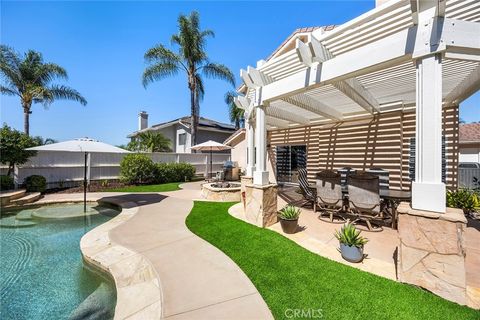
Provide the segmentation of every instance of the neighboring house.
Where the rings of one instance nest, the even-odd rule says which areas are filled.
[[[231,147],[232,147],[231,152],[231,157],[232,161],[236,162],[239,168],[243,171],[246,169],[247,157],[247,147],[245,137],[245,129],[243,128],[235,132],[222,143]]]
[[[461,124],[459,127],[459,163],[469,162],[473,162],[480,163],[480,123],[471,123],[469,124]]]
[[[139,115],[139,129],[126,137],[134,140],[136,136],[142,132],[151,131],[160,132],[171,141],[172,151],[176,153],[191,153],[191,142],[190,123],[191,117],[187,116],[170,121],[150,126],[148,126],[148,114],[142,111]],[[212,140],[221,143],[232,134],[235,130],[234,126],[230,124],[220,122],[202,117],[200,116],[197,134],[197,144]]]

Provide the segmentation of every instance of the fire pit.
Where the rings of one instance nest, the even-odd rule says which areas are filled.
[[[221,201],[232,202],[241,200],[241,184],[232,182],[215,182],[213,183],[207,183],[202,185],[202,197],[208,200],[217,201]]]

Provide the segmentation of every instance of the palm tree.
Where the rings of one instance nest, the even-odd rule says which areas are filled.
[[[210,62],[205,51],[206,39],[214,36],[214,32],[210,30],[200,30],[199,16],[198,12],[194,11],[188,16],[180,15],[178,19],[179,33],[171,36],[171,44],[178,46],[178,51],[174,52],[161,44],[157,45],[146,52],[144,58],[149,65],[144,71],[142,78],[144,87],[155,81],[161,80],[167,77],[176,75],[180,72],[185,72],[190,92],[191,122],[191,131],[192,145],[196,144],[197,130],[199,114],[199,103],[204,94],[204,85],[202,76],[209,78],[218,78],[229,82],[234,86],[235,80],[233,75],[226,65]]]
[[[238,108],[234,102],[234,98],[236,97],[236,93],[232,91],[228,91],[225,95],[224,98],[225,102],[228,106],[229,110],[229,117],[231,122],[235,124],[235,129],[239,129],[244,127],[244,110],[240,108]]]
[[[126,149],[131,151],[148,152],[171,152],[172,150],[170,147],[171,143],[170,139],[166,138],[164,135],[159,132],[150,131],[146,131],[141,133],[133,140],[127,145]]]
[[[0,69],[4,82],[0,87],[0,92],[5,95],[16,96],[20,97],[21,104],[24,114],[24,132],[29,136],[29,120],[33,103],[41,103],[46,107],[58,99],[64,99],[77,101],[84,105],[88,104],[85,98],[81,96],[79,92],[69,87],[62,85],[52,85],[51,82],[55,79],[67,79],[67,73],[65,69],[58,65],[53,63],[45,63],[41,53],[30,50],[22,56],[11,48],[1,44],[0,49]]]

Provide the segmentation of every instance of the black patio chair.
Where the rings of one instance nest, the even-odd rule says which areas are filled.
[[[310,187],[309,184],[307,176],[307,170],[304,168],[300,168],[302,169],[298,169],[298,178],[300,190],[303,197],[303,199],[301,199],[297,205],[304,206],[307,204],[311,204],[313,207],[314,212],[316,212],[316,191],[315,189]]]

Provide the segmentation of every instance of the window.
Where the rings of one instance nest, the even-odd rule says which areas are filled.
[[[299,145],[297,146],[277,146],[276,151],[276,163],[277,181],[280,183],[298,183],[298,169],[306,168],[306,145]]]
[[[185,145],[186,143],[186,133],[182,133],[181,134],[180,133],[178,137],[179,143],[177,144],[181,145]]]

